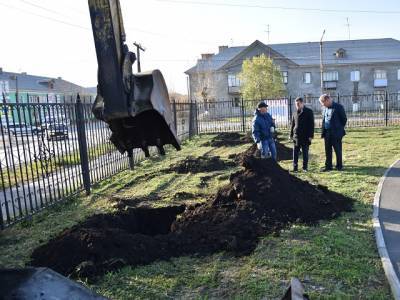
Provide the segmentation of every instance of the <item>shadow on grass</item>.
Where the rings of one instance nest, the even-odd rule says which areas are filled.
[[[346,173],[359,175],[372,176],[379,177],[383,176],[383,175],[387,169],[387,167],[377,166],[363,166],[349,165],[345,165],[344,168],[343,172]]]

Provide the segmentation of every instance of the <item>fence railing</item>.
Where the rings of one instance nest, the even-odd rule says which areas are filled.
[[[344,96],[338,95],[333,97],[333,100],[343,105],[348,118],[347,127],[387,126],[400,124],[400,97],[398,93],[387,93],[378,97],[374,94],[353,96]],[[196,124],[198,133],[211,133],[237,131],[247,131],[251,129],[251,124],[255,109],[260,100],[249,100],[241,99],[241,101],[215,101],[206,103],[202,102],[196,104],[197,117]],[[281,128],[289,128],[292,114],[295,110],[295,97],[283,97],[285,98],[265,99],[269,106],[269,112],[275,120],[276,124]],[[305,105],[314,111],[316,127],[320,127],[322,120],[322,108],[319,102],[319,97],[309,97],[304,99]]]
[[[127,155],[121,155],[109,141],[110,131],[107,124],[94,118],[91,109],[90,97],[83,101],[74,101],[69,97],[61,97],[65,102],[51,103],[0,103],[0,188],[0,228],[6,227],[16,222],[27,218],[39,211],[85,190],[89,193],[92,185],[131,167]],[[215,101],[211,103],[171,103],[177,135],[182,140],[197,134],[242,131],[251,131],[251,124],[255,108],[260,100],[248,100],[242,99],[238,101]],[[344,96],[335,96],[334,100],[343,105],[348,117],[348,127],[382,126],[400,125],[400,98],[397,93],[393,94],[387,93],[381,97],[374,95]],[[280,128],[289,128],[292,114],[296,110],[293,96],[276,99],[266,99],[271,114]],[[316,126],[321,126],[322,110],[317,97],[308,97],[305,102],[315,113]],[[145,158],[142,150],[136,150],[133,155],[134,164]]]
[[[68,96],[67,101],[55,103],[8,103],[4,101],[0,105],[0,188],[0,228],[6,227],[16,222],[27,218],[39,211],[85,190],[89,193],[92,185],[131,167],[127,155],[121,155],[111,143],[109,139],[111,132],[106,123],[95,119],[91,111],[92,105],[89,101],[72,101]],[[184,139],[194,132],[190,120],[193,113],[193,105],[186,103],[174,103],[172,107],[175,113],[179,139]],[[140,149],[133,152],[133,164],[137,163],[144,158],[144,154]]]

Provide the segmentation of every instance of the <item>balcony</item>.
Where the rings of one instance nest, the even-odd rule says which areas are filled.
[[[228,93],[231,94],[236,95],[240,94],[240,86],[229,86],[228,89]]]
[[[387,79],[374,79],[374,87],[387,87]]]

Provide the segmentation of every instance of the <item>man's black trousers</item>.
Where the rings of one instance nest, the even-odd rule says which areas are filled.
[[[324,132],[325,152],[326,157],[325,166],[326,169],[332,169],[332,148],[335,152],[336,156],[336,167],[339,171],[343,168],[342,155],[342,138],[339,138],[333,135],[329,130],[325,130]]]
[[[307,170],[308,168],[308,162],[309,154],[308,156],[309,148],[309,144],[299,145],[294,144],[293,151],[293,169],[296,170],[298,169],[298,162],[300,149],[302,150],[303,162],[303,170]]]

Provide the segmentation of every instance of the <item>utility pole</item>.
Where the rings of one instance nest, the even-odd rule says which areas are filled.
[[[136,46],[137,52],[137,69],[138,73],[141,72],[140,59],[140,50],[143,51],[145,51],[145,48],[142,47],[141,44],[134,42],[133,45]]]
[[[348,33],[349,41],[351,39],[350,36],[350,29],[349,18],[347,18],[347,24],[346,25],[348,29]]]
[[[267,31],[265,31],[267,34],[267,45],[271,44],[270,43],[270,26],[268,23],[267,27]],[[270,48],[269,49],[269,58],[271,57]]]
[[[323,75],[323,60],[322,56],[323,54],[322,43],[325,32],[325,30],[324,28],[320,41],[320,72],[321,88],[321,94],[324,94]]]
[[[269,45],[270,41],[270,26],[268,23],[267,28],[267,30],[265,31],[267,34],[267,42]]]

